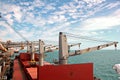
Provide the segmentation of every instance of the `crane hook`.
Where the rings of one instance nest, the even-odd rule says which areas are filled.
[[[0,18],[2,18],[1,13],[0,11]]]
[[[80,43],[78,46],[80,50]]]
[[[115,46],[115,50],[117,50],[117,44],[113,45]]]

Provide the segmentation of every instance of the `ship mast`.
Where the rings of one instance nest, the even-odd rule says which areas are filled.
[[[42,66],[43,66],[44,58],[44,45],[43,47],[44,43],[42,40],[39,40],[39,65]]]
[[[61,31],[59,34],[59,64],[67,64],[68,52],[68,47],[66,35],[64,35]]]

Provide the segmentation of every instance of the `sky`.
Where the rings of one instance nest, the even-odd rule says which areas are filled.
[[[0,0],[0,13],[2,17],[1,19],[0,17],[0,40],[3,41],[11,40],[14,41],[24,41],[24,39],[20,37],[17,33],[20,33],[26,40],[35,41],[39,39],[51,41],[58,41],[59,33],[60,32],[62,32],[74,34],[80,36],[84,36],[101,40],[116,41],[120,42],[120,0]],[[70,38],[71,43],[73,39],[75,43],[79,41],[87,44],[87,46],[90,45],[97,43],[95,42],[86,40],[82,40]],[[120,49],[119,44],[118,47]]]

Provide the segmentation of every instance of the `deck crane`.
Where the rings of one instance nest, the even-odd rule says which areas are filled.
[[[81,50],[75,50],[75,53],[68,54],[70,55],[68,56],[73,56],[86,53],[89,52],[102,49],[103,48],[108,47],[114,45],[116,46],[114,47],[118,47],[116,45],[119,43],[117,42],[110,42],[112,43],[108,43],[106,44],[100,45],[93,47],[88,48]]]
[[[8,50],[3,46],[1,42],[0,43],[0,50],[4,51],[5,52]]]
[[[74,44],[68,45],[68,52],[70,52],[70,48],[74,46],[78,45],[79,49],[81,44],[82,43],[78,43]]]
[[[82,54],[93,51],[102,49],[103,48],[108,47],[114,45],[116,49],[118,42],[110,42],[106,44],[99,45],[94,47],[90,47],[85,49],[79,50],[74,51],[76,52],[69,53],[68,48],[67,38],[65,34],[62,33],[64,32],[60,32],[59,35],[59,64],[67,64],[67,61],[68,57]]]
[[[68,47],[72,47],[78,45],[80,49],[80,44],[82,43],[78,43],[74,44],[68,45]]]
[[[58,45],[48,45],[46,46],[45,47],[45,52],[53,52],[54,50],[58,50],[58,46],[57,48]]]
[[[45,52],[53,52],[54,50],[58,50],[60,48],[58,46],[60,45],[48,45],[46,46],[45,47]],[[68,45],[68,52],[70,52],[70,48],[74,46],[78,45],[79,49],[80,48],[80,44],[82,43],[74,43],[76,44],[72,44]]]

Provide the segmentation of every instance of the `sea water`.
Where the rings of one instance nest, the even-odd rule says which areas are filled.
[[[68,63],[71,64],[87,63],[92,63],[90,62],[94,63],[94,76],[99,77],[97,78],[101,78],[101,80],[120,80],[120,79],[117,78],[120,77],[120,75],[117,74],[115,70],[113,70],[113,66],[116,64],[120,64],[120,50],[98,50],[100,51],[96,51],[87,53],[80,55],[72,56],[68,58]],[[56,58],[58,61],[58,51],[53,51],[55,52],[51,52],[45,53],[45,61],[47,61],[53,63],[53,62]],[[21,51],[17,54],[14,54],[12,57],[13,58],[21,52],[26,52],[24,51],[25,50]]]
[[[71,64],[85,63],[89,63],[90,62],[94,63],[94,76],[99,77],[97,78],[101,78],[101,80],[119,80],[118,78],[120,75],[117,74],[115,70],[113,70],[113,66],[116,64],[120,64],[120,50],[98,50],[100,51],[96,51],[87,53],[81,55],[73,56],[68,58],[68,63]],[[45,54],[47,55],[45,59],[45,60],[52,63],[53,61],[53,59],[58,59],[58,51],[54,51],[56,52],[50,52]]]

